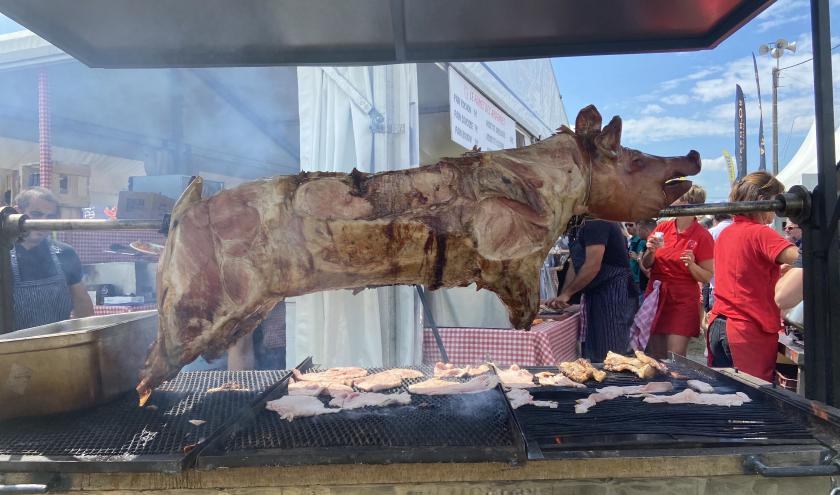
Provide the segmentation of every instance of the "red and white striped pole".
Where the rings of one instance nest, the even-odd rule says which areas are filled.
[[[40,158],[39,162],[40,186],[51,189],[52,168],[51,151],[50,99],[49,76],[48,68],[41,68],[39,72],[39,144]]]

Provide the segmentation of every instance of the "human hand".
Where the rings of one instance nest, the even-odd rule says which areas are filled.
[[[546,300],[546,306],[552,309],[557,310],[561,310],[569,307],[569,303],[570,295],[562,293],[557,297]]]
[[[647,250],[655,252],[658,249],[662,247],[662,245],[659,239],[652,235],[648,237],[647,244]]]
[[[684,265],[688,266],[695,263],[695,257],[693,253],[693,250],[687,250],[681,255],[681,260],[686,264]]]
[[[629,256],[631,260],[638,261],[639,259],[639,254],[634,251],[629,251]]]

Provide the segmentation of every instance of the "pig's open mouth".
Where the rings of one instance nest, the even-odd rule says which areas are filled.
[[[692,181],[681,178],[677,178],[666,181],[663,187],[663,191],[665,196],[665,206],[671,205],[675,201],[677,200],[690,189],[692,185]]]

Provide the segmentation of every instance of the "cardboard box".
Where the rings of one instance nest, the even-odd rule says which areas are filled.
[[[156,193],[146,192],[120,191],[116,217],[119,219],[162,219],[165,214],[172,212],[176,200]]]

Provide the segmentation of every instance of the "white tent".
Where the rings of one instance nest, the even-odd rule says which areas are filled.
[[[780,171],[777,177],[787,188],[798,184],[806,186],[811,191],[816,184],[817,167],[816,128],[813,124],[806,138],[798,151],[785,168]],[[835,131],[835,163],[840,153],[840,127]]]

